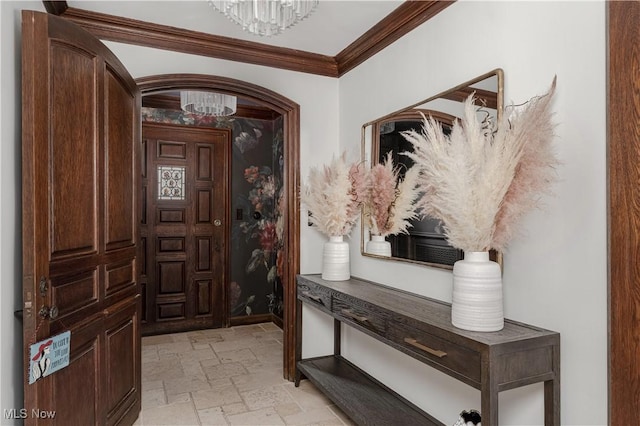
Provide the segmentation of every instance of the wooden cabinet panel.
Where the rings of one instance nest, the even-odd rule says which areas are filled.
[[[58,308],[59,312],[59,317],[62,319],[72,314],[77,313],[77,310],[86,308],[97,304],[99,300],[99,281],[98,272],[96,268],[79,274],[63,275],[51,278],[52,304]]]
[[[105,321],[106,325],[104,334],[105,348],[105,367],[108,379],[105,385],[105,398],[107,413],[107,425],[117,424],[123,416],[132,411],[140,410],[141,400],[139,394],[141,384],[140,361],[141,352],[139,334],[139,309],[140,297],[135,297],[123,303],[107,316]]]
[[[158,272],[157,276],[158,288],[158,294],[166,294],[185,293],[185,261],[160,261],[158,264]]]
[[[112,72],[107,68],[108,77],[106,90],[108,115],[117,121],[110,120],[108,127],[105,150],[107,167],[107,173],[105,185],[106,199],[106,250],[111,250],[135,245],[135,216],[131,214],[136,208],[134,195],[128,188],[134,180],[135,167],[133,151],[131,145],[131,139],[134,134],[133,105],[131,95]]]
[[[50,104],[64,105],[64,109],[54,112],[51,117],[49,145],[50,155],[49,171],[50,175],[51,243],[51,258],[55,259],[70,255],[85,254],[97,252],[98,234],[97,230],[98,210],[98,139],[99,139],[96,107],[92,106],[98,98],[94,79],[99,70],[93,56],[86,52],[80,52],[70,46],[53,41],[50,48],[51,62],[57,65],[51,69],[50,88]],[[71,117],[75,120],[73,127],[67,124]],[[47,203],[40,207],[47,209]]]
[[[198,224],[211,224],[212,220],[211,210],[212,198],[212,193],[211,189],[200,189],[197,191],[196,222]]]
[[[56,414],[53,424],[62,426],[71,425],[86,425],[101,424],[103,405],[101,401],[101,387],[100,378],[104,369],[101,363],[101,352],[103,348],[103,339],[101,331],[104,323],[102,316],[97,316],[85,326],[71,330],[71,339],[70,362],[68,366],[42,380],[51,380],[53,390],[51,408],[39,406],[37,408],[55,410]],[[82,400],[82,409],[78,409],[77,404]]]

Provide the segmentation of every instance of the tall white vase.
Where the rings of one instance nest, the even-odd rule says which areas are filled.
[[[376,235],[372,235],[370,240],[366,244],[365,252],[371,254],[382,256],[391,257],[391,246],[390,242],[386,241],[384,236]]]
[[[339,281],[348,280],[350,276],[349,244],[343,240],[343,236],[331,236],[329,240],[324,243],[323,252],[323,258],[322,279],[330,281]]]
[[[455,262],[453,272],[452,324],[459,328],[472,331],[489,332],[501,330],[504,326],[502,281],[500,265],[489,260],[489,252],[464,252],[464,259]]]

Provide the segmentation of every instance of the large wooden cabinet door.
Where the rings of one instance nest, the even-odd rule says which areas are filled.
[[[155,334],[225,326],[227,321],[224,286],[227,274],[229,227],[229,173],[230,129],[201,128],[151,123],[143,123],[142,134],[142,191],[143,197],[141,213],[140,276],[143,298],[142,334]]]
[[[138,188],[139,181],[140,95],[134,81],[116,57],[92,35],[59,17],[25,10],[22,16],[23,138],[23,269],[25,393],[26,424],[90,425],[133,424],[140,410],[140,292],[136,277]],[[29,345],[66,331],[71,331],[70,365],[29,385]],[[32,410],[55,410],[55,418],[45,421],[34,416]]]

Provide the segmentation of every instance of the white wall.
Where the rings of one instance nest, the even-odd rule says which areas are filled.
[[[44,11],[42,1],[17,2],[2,2],[0,4],[0,144],[0,177],[2,184],[1,192],[3,203],[0,215],[0,311],[0,424],[7,425],[16,422],[4,418],[4,410],[13,408],[18,409],[23,407],[22,374],[21,366],[22,348],[22,326],[14,317],[14,311],[21,308],[21,271],[22,267],[21,244],[21,83],[20,71],[21,55],[20,42],[21,21],[20,10],[25,9]]]
[[[503,68],[505,73],[505,101],[519,103],[546,91],[555,75],[559,78],[554,105],[557,128],[557,152],[563,164],[558,170],[560,181],[555,188],[555,197],[545,198],[546,210],[534,212],[525,218],[523,225],[524,237],[516,240],[505,254],[504,299],[506,317],[561,332],[561,353],[562,425],[607,424],[607,309],[605,77],[605,6],[603,2],[463,2],[455,3],[424,25],[404,37],[340,79],[340,140],[342,149],[360,145],[360,125],[385,114],[438,93],[496,68]],[[348,330],[343,349],[345,355],[388,385],[447,424],[452,424],[461,409],[480,408],[479,392],[374,341],[361,333]],[[361,257],[358,244],[351,244],[351,274],[446,301],[451,299],[451,272],[425,267]],[[505,392],[500,395],[500,424],[542,424],[542,385],[532,385],[525,388]],[[360,237],[357,231],[351,239],[356,243]]]

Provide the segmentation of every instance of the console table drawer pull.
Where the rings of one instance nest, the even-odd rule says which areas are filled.
[[[408,344],[440,358],[444,358],[447,354],[446,352],[439,350],[433,349],[420,343],[415,339],[407,337],[403,339]]]
[[[354,313],[347,309],[342,309],[341,313],[346,316],[355,320],[359,322],[368,322],[368,318],[363,316],[358,315]]]
[[[319,296],[314,295],[308,292],[302,292],[303,295],[308,298],[322,305],[324,305],[324,303],[321,297]]]

